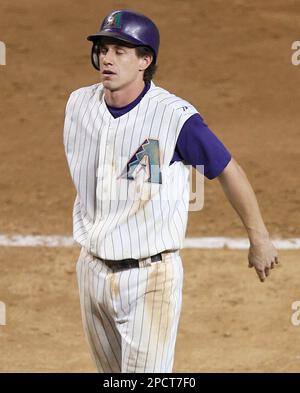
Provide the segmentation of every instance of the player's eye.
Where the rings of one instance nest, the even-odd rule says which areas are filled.
[[[122,47],[118,47],[118,45],[115,49],[115,53],[119,55],[122,54],[126,53],[125,52],[125,49]]]
[[[106,54],[107,53],[107,49],[103,47],[101,47],[100,50],[100,54]]]

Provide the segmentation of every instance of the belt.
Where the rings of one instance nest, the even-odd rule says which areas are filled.
[[[108,260],[97,257],[95,258],[99,259],[109,267],[110,269],[115,270],[122,270],[134,268],[139,268],[140,266],[140,262],[145,260],[148,259],[148,258],[136,259],[128,258],[130,259],[116,260]],[[159,253],[150,257],[149,256],[150,261],[153,262],[161,261],[162,259],[162,253]]]

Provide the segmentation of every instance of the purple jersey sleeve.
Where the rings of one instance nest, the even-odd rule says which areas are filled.
[[[204,175],[209,179],[213,179],[219,175],[225,168],[231,159],[231,155],[222,143],[203,121],[202,117],[198,114],[195,114],[186,121],[181,130],[178,138],[174,154],[170,164],[176,161],[182,161],[186,164],[191,164],[194,168],[197,165],[204,165]]]

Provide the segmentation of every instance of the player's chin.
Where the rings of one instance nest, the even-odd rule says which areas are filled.
[[[103,78],[105,79],[102,79],[102,83],[105,88],[111,90],[116,90],[117,88],[118,87],[116,82],[108,79]]]

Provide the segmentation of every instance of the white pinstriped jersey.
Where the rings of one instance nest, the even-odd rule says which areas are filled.
[[[85,248],[92,254],[104,259],[117,260],[127,258],[144,258],[162,251],[182,248],[187,222],[189,198],[189,171],[182,162],[175,162],[170,166],[179,133],[185,121],[198,111],[186,101],[152,84],[149,90],[138,104],[126,114],[117,118],[112,117],[105,103],[103,85],[99,83],[91,86],[78,89],[71,94],[67,104],[64,131],[64,140],[65,150],[71,174],[77,193],[73,213],[73,233],[75,241]]]

